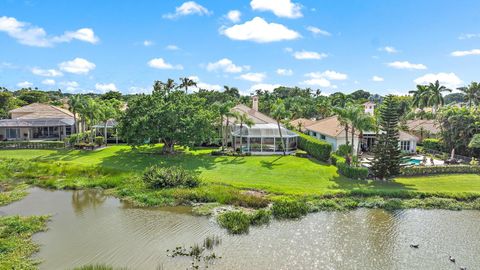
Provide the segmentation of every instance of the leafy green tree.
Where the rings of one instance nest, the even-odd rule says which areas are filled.
[[[111,99],[121,100],[122,98],[122,94],[120,92],[116,91],[110,91],[106,93],[101,95],[100,98],[100,99],[105,100],[113,100]]]
[[[277,99],[277,101],[272,107],[271,112],[271,116],[276,120],[280,137],[282,143],[282,147],[283,155],[286,155],[286,151],[285,142],[282,135],[280,122],[286,119],[289,115],[289,114],[286,109],[284,103],[281,99]]]
[[[367,91],[363,90],[360,89],[360,90],[355,91],[350,94],[350,97],[354,100],[364,101],[368,99],[371,95],[371,93]]]
[[[480,134],[475,134],[470,141],[468,145],[469,148],[473,148],[480,149]]]
[[[15,94],[16,95],[18,99],[23,101],[27,104],[38,103],[46,103],[50,100],[49,96],[46,92],[35,89],[27,88],[23,88],[23,89],[16,91]]]
[[[6,90],[0,90],[0,119],[7,118],[8,116],[9,111],[23,104],[23,101],[18,101],[20,100],[15,99],[12,93],[5,89]]]
[[[97,119],[102,122],[104,123],[104,140],[106,145],[108,144],[107,139],[108,141],[107,134],[108,134],[107,125],[108,120],[112,119],[116,119],[119,116],[121,103],[119,100],[115,99],[110,99],[108,100],[104,100],[100,102],[99,103],[99,113]]]
[[[377,137],[378,138],[374,148],[374,158],[372,166],[372,171],[375,176],[380,179],[385,179],[398,174],[400,167],[399,131],[399,126],[398,103],[393,95],[388,95],[384,100],[380,108],[380,112],[379,127],[380,131]]]
[[[472,109],[466,108],[459,108],[455,106],[442,108],[437,115],[437,120],[441,129],[440,135],[446,149],[450,150],[455,149],[455,152],[462,155],[471,155],[473,150],[468,149],[468,143],[472,138],[474,134],[480,133],[480,118],[476,112]]]
[[[445,95],[444,100],[445,104],[457,103],[461,103],[466,101],[465,95],[462,93],[453,93]]]
[[[174,145],[189,146],[193,146],[210,140],[215,134],[214,123],[215,125],[216,114],[211,107],[205,106],[205,99],[202,99],[195,95],[188,95],[182,91],[173,91],[169,93],[160,90],[161,85],[156,83],[154,86],[154,92],[150,95],[139,95],[131,99],[127,109],[120,118],[118,129],[120,134],[128,143],[134,147],[148,143],[153,144],[160,141],[164,144],[163,149],[163,153],[174,153]]]

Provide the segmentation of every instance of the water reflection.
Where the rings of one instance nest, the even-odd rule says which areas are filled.
[[[215,253],[223,259],[216,260],[208,269],[456,269],[448,259],[448,254],[457,258],[457,266],[464,265],[471,269],[480,268],[480,211],[475,211],[411,210],[390,212],[372,209],[362,209],[346,212],[323,212],[309,215],[305,218],[295,221],[275,221],[267,226],[252,228],[247,236],[229,236],[210,219],[189,214],[190,208],[164,208],[150,209],[134,208],[98,191],[51,191],[34,188],[25,199],[0,209],[0,214],[53,214],[52,221],[47,232],[35,235],[34,240],[41,244],[41,250],[36,256],[44,261],[39,269],[68,269],[88,263],[106,263],[118,267],[145,270],[156,269],[159,265],[165,269],[185,269],[192,263],[190,258],[168,258],[166,250],[178,246],[189,247],[196,243],[202,244],[206,236],[217,235],[223,240]],[[409,248],[410,243],[420,243],[420,249]]]

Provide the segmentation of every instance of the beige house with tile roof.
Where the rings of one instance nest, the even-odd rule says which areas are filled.
[[[306,131],[305,127],[314,124],[315,122],[314,120],[303,118],[299,118],[289,122],[290,125],[297,130],[304,132]]]
[[[9,111],[10,119],[6,119],[0,120],[0,140],[61,140],[72,133],[74,123],[74,118],[73,113],[65,109],[47,104],[34,103],[32,104]]]

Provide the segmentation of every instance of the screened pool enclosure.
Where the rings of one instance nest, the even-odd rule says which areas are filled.
[[[246,126],[240,129],[240,125],[236,125],[232,133],[232,141],[234,149],[238,151],[240,150],[244,153],[261,154],[279,154],[283,153],[281,138],[277,124],[257,124],[250,127]],[[295,133],[283,127],[281,127],[282,136],[285,143],[286,152],[290,154],[297,149],[297,141],[298,135]]]

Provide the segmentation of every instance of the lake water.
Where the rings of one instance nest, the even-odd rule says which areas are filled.
[[[274,221],[268,226],[252,227],[248,235],[235,236],[229,235],[209,218],[190,215],[190,208],[183,207],[152,209],[133,208],[112,197],[105,196],[95,191],[52,191],[33,188],[24,200],[0,208],[0,215],[27,215],[52,214],[48,232],[36,234],[33,240],[41,245],[41,250],[35,257],[44,260],[39,269],[68,269],[90,263],[101,263],[133,269],[185,269],[191,265],[191,259],[184,257],[168,258],[166,250],[179,246],[190,246],[195,243],[201,244],[206,236],[219,236],[223,242],[213,250],[223,258],[214,261],[207,269],[459,269],[460,265],[471,269],[480,269],[480,211],[410,210],[390,212],[373,209],[362,209],[345,212],[322,212],[309,215],[301,220],[285,221]],[[448,259],[449,254],[456,258],[457,264],[451,263]],[[409,247],[414,242],[421,246],[417,250]]]

